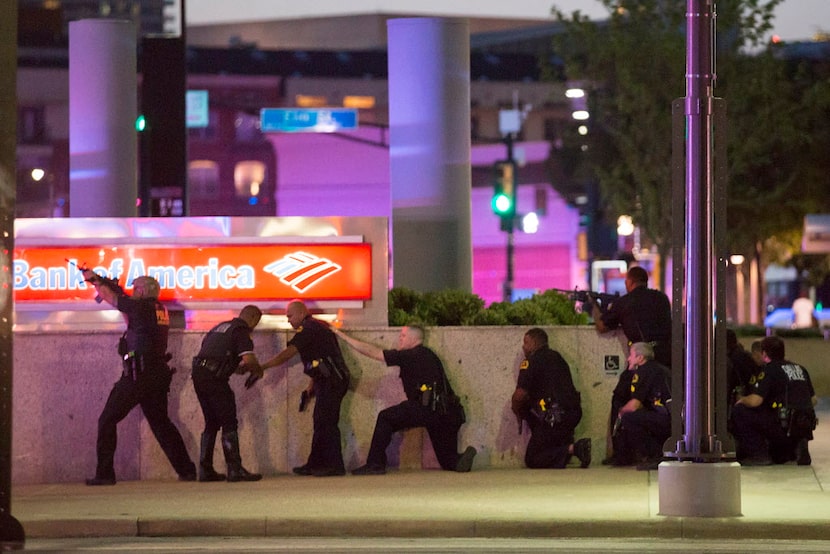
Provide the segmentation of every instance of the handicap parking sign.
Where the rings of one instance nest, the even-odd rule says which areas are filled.
[[[619,355],[606,355],[604,358],[604,371],[607,376],[617,376],[621,368],[620,365],[620,359]]]

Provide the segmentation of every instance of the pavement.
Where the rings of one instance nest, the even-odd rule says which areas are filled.
[[[435,470],[393,470],[385,475],[324,477],[285,475],[270,476],[253,483],[208,483],[168,481],[125,481],[112,486],[89,487],[81,483],[12,486],[11,514],[23,525],[27,539],[83,537],[406,537],[498,538],[513,537],[704,539],[775,539],[830,540],[830,422],[830,410],[819,411],[820,424],[810,445],[812,466],[784,465],[740,468],[741,515],[729,517],[660,516],[659,472],[602,466],[597,459],[587,470],[574,466],[563,470],[477,469],[465,474]]]

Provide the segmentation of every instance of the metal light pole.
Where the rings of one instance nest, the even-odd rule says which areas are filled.
[[[714,0],[687,0],[686,96],[684,101],[685,163],[685,341],[684,358],[685,378],[683,398],[673,398],[674,409],[683,411],[684,432],[673,455],[678,461],[661,463],[658,472],[660,515],[685,516],[740,516],[740,467],[736,462],[722,463],[722,444],[717,438],[715,417],[716,379],[715,339],[717,322],[723,317],[723,288],[720,276],[715,237],[723,223],[725,213],[721,187],[725,154],[722,137],[726,118],[714,117],[722,111],[713,95],[714,80]],[[679,413],[674,413],[673,430],[676,426]],[[722,324],[717,330],[726,339]],[[718,340],[718,348],[723,348],[723,340]],[[716,135],[720,143],[715,147]],[[715,134],[716,120],[719,133]]]
[[[514,274],[514,247],[515,211],[518,198],[518,182],[514,152],[514,140],[516,135],[520,130],[525,113],[518,108],[518,100],[517,93],[514,93],[514,109],[499,111],[499,130],[503,138],[506,148],[506,162],[511,169],[512,173],[511,199],[513,216],[509,221],[502,221],[502,228],[507,233],[506,256],[506,274],[503,286],[503,302],[512,302]]]
[[[514,235],[515,221],[515,217],[508,222],[506,249],[506,272],[505,281],[503,287],[503,302],[512,302],[514,274],[514,258],[515,240]],[[506,153],[506,159],[508,163],[515,167],[513,147],[513,132],[508,132],[505,137]],[[513,177],[514,181],[513,186],[513,200],[514,206],[517,199],[517,180],[514,172]]]

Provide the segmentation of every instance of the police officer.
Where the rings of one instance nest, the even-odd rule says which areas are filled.
[[[756,376],[759,368],[750,352],[746,351],[738,341],[735,331],[727,328],[726,333],[727,365],[727,380],[728,397],[731,405],[737,400],[738,396],[748,395],[750,382],[754,382]]]
[[[511,407],[519,422],[520,433],[523,421],[527,421],[531,434],[525,456],[525,463],[528,468],[564,468],[574,454],[579,459],[581,468],[587,468],[591,461],[591,441],[587,437],[574,442],[574,431],[582,416],[580,395],[574,386],[569,366],[560,353],[549,348],[547,332],[539,328],[532,328],[524,335],[522,347],[525,358],[521,364],[516,388],[511,398]]]
[[[229,377],[234,373],[257,372],[259,364],[253,350],[251,332],[260,321],[262,313],[257,306],[249,305],[244,307],[236,318],[221,323],[212,328],[203,340],[198,355],[193,358],[192,375],[195,391],[205,419],[205,427],[201,437],[200,458],[198,473],[199,481],[222,481],[226,479],[226,475],[216,472],[213,466],[213,454],[217,432],[222,429],[221,442],[227,467],[227,478],[229,482],[261,480],[262,475],[248,472],[242,465],[239,444],[235,396],[229,385]]]
[[[663,457],[663,444],[669,438],[671,431],[670,403],[671,399],[670,371],[666,367],[654,360],[654,350],[650,343],[638,342],[630,345],[628,359],[628,371],[632,374],[631,383],[631,398],[618,412],[619,425],[615,425],[619,439],[616,444],[620,447],[615,452],[617,459],[617,465],[628,465],[635,463],[638,470],[656,469]]]
[[[592,307],[592,314],[597,332],[604,333],[621,328],[630,345],[636,342],[648,342],[653,344],[655,360],[664,366],[671,368],[671,332],[672,322],[670,301],[663,292],[648,288],[648,273],[642,267],[637,266],[628,268],[625,281],[626,294],[612,302],[603,312],[595,302]],[[609,425],[609,429],[614,425],[620,408],[630,400],[630,379],[634,373],[627,371],[622,371],[612,395]],[[616,463],[615,456],[611,456],[602,463],[611,464]]]
[[[642,267],[636,266],[628,269],[625,280],[626,294],[614,300],[603,313],[595,303],[592,308],[592,315],[597,330],[602,333],[621,328],[629,342],[653,342],[654,358],[658,363],[671,368],[671,305],[667,296],[661,291],[648,288],[648,273]]]
[[[766,363],[760,370],[746,396],[739,396],[732,410],[732,432],[736,442],[736,457],[742,465],[768,465],[772,463],[783,463],[795,459],[798,465],[810,465],[811,459],[808,448],[808,441],[813,439],[812,431],[815,426],[815,406],[817,399],[809,374],[805,368],[800,365],[785,359],[785,344],[778,336],[769,336],[761,341],[762,357]]]
[[[362,354],[391,366],[398,366],[406,400],[397,405],[382,410],[378,415],[366,464],[354,470],[353,475],[376,475],[385,474],[387,461],[386,450],[395,432],[410,428],[425,427],[428,433],[440,466],[446,471],[470,472],[476,452],[470,445],[461,455],[457,451],[457,434],[465,419],[463,408],[448,382],[441,361],[432,350],[423,345],[424,331],[420,326],[410,325],[402,328],[398,341],[398,349],[383,350],[373,345],[351,337],[337,330],[336,334]]]
[[[127,321],[127,329],[119,344],[119,353],[122,357],[123,374],[113,387],[98,422],[96,477],[86,480],[87,485],[115,485],[114,458],[117,440],[117,425],[136,405],[140,406],[156,439],[182,481],[196,481],[196,469],[188,454],[181,436],[167,414],[167,396],[173,374],[167,364],[169,357],[167,353],[169,325],[169,317],[166,307],[158,301],[160,286],[154,278],[147,276],[137,277],[133,282],[134,291],[132,296],[126,295],[117,282],[99,276],[89,269],[83,269],[83,277],[94,286],[99,297],[123,313]]]
[[[286,307],[286,317],[296,332],[285,349],[263,364],[260,370],[251,372],[253,376],[261,375],[263,370],[282,365],[299,353],[305,372],[313,380],[313,394],[316,398],[313,416],[313,432],[311,450],[306,464],[293,468],[293,472],[299,475],[330,476],[346,475],[342,454],[339,421],[341,403],[348,389],[350,376],[336,337],[327,323],[313,318],[303,301],[293,300]]]

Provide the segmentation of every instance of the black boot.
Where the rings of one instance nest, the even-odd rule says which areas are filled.
[[[200,452],[200,459],[198,471],[198,480],[201,482],[213,482],[226,480],[226,475],[215,471],[213,465],[213,459],[216,431],[211,432],[205,432],[201,435]]]
[[[239,449],[238,433],[234,431],[227,432],[223,430],[222,437],[222,445],[226,461],[228,472],[227,480],[230,482],[249,481],[257,481],[261,479],[263,475],[251,473],[242,467]]]

